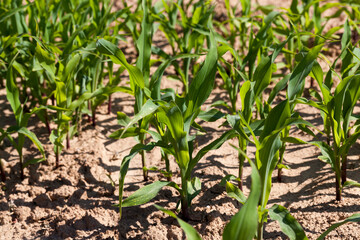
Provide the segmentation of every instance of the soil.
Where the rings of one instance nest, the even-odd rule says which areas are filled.
[[[166,187],[148,204],[123,209],[122,220],[119,219],[118,209],[114,206],[118,200],[117,186],[121,161],[129,152],[136,141],[131,138],[120,140],[111,140],[108,135],[119,128],[115,114],[120,111],[132,116],[134,99],[129,95],[122,93],[113,94],[112,113],[108,114],[106,103],[97,110],[97,125],[94,127],[84,119],[82,133],[71,140],[71,148],[62,152],[59,168],[55,169],[55,158],[45,125],[39,122],[35,117],[30,120],[29,129],[35,133],[43,144],[47,154],[47,161],[36,165],[31,165],[25,169],[25,180],[20,181],[18,157],[16,150],[6,140],[0,152],[0,157],[5,160],[5,167],[8,179],[5,183],[1,183],[0,196],[0,239],[155,239],[185,239],[184,234],[176,220],[156,209],[154,203],[174,211],[180,195],[171,188]],[[285,154],[285,163],[291,168],[283,171],[283,182],[276,181],[276,171],[274,171],[269,207],[276,203],[285,206],[304,228],[309,239],[315,239],[332,224],[360,211],[360,188],[345,188],[342,202],[335,201],[335,176],[329,165],[319,160],[320,151],[315,147],[308,145],[295,145],[289,144]],[[224,187],[219,184],[222,178],[229,174],[238,175],[237,151],[229,144],[237,144],[234,139],[222,145],[221,149],[207,153],[196,167],[192,176],[199,177],[202,183],[202,191],[193,201],[190,224],[195,227],[204,239],[220,239],[225,226],[234,214],[238,212],[241,206],[237,201],[227,196]],[[156,180],[167,180],[157,172],[150,172],[148,182],[143,181],[140,157],[136,156],[132,161],[126,179],[124,196],[126,197],[141,187]],[[328,239],[360,239],[360,225],[356,223],[348,223],[330,233]],[[360,182],[359,140],[350,150],[348,168],[348,179]],[[208,134],[199,137],[199,148],[220,136],[227,129],[221,126],[223,119],[213,123],[202,123]],[[6,96],[6,89],[0,89],[0,127],[12,126],[14,120]],[[315,109],[298,104],[297,109],[303,118],[321,129],[322,123],[320,113]],[[265,227],[264,239],[287,239],[276,222],[269,220]],[[146,154],[148,166],[154,166],[164,169],[165,165],[160,159],[160,152],[155,150]],[[217,99],[228,99],[225,91],[217,86],[205,105],[204,109]],[[244,171],[244,193],[248,195],[250,186],[250,166],[246,163]],[[24,153],[26,159],[36,157],[38,153],[35,147],[27,140]],[[293,128],[290,135],[310,142],[313,138]],[[179,173],[175,162],[172,158],[171,167],[174,174],[173,180],[180,184]],[[164,81],[164,86],[172,87],[180,91],[182,86],[177,81]],[[247,151],[252,158],[256,149],[251,145]],[[217,85],[221,85],[221,80],[217,79]],[[316,139],[323,139],[319,133]]]

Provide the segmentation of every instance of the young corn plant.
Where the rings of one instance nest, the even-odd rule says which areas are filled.
[[[192,199],[200,192],[201,184],[199,179],[191,177],[194,168],[203,155],[210,150],[219,148],[228,138],[233,137],[234,131],[230,131],[203,148],[197,153],[195,157],[192,156],[193,148],[193,140],[196,138],[190,134],[191,126],[198,127],[194,121],[199,115],[201,106],[209,96],[213,88],[215,78],[217,59],[217,49],[213,34],[211,34],[210,49],[203,65],[192,81],[189,87],[189,93],[184,98],[177,96],[175,100],[169,102],[148,100],[144,105],[140,112],[134,116],[134,117],[122,131],[125,135],[132,124],[140,119],[153,118],[157,122],[165,125],[166,129],[165,138],[169,141],[155,141],[146,145],[140,144],[134,146],[129,155],[123,159],[120,172],[119,197],[119,203],[120,217],[122,207],[126,207],[143,204],[151,200],[160,190],[163,186],[170,186],[175,188],[180,194],[181,215],[185,219],[190,219],[189,210]],[[159,146],[169,151],[175,158],[180,171],[181,184],[180,186],[174,182],[165,182],[157,181],[140,189],[124,200],[122,199],[124,182],[130,161],[138,152],[145,150],[150,150],[157,146]]]
[[[327,136],[327,142],[312,142],[312,144],[318,146],[322,153],[321,159],[330,164],[335,174],[336,192],[336,200],[340,201],[342,189],[348,186],[360,186],[359,183],[352,181],[347,181],[347,156],[350,149],[360,135],[358,118],[354,114],[354,108],[360,96],[359,86],[360,82],[358,73],[360,64],[360,49],[351,45],[351,33],[348,20],[344,26],[344,33],[341,40],[342,50],[341,54],[333,63],[326,75],[324,73],[317,61],[312,68],[312,75],[319,85],[321,96],[318,92],[313,92],[317,101],[303,99],[298,99],[299,102],[304,103],[319,109],[321,112],[324,124],[324,130]],[[336,86],[334,92],[330,91],[333,86],[334,88],[333,75],[336,74],[333,68],[340,57],[342,61],[341,76],[337,75],[340,79],[340,83]],[[332,145],[329,144],[332,137]]]
[[[243,205],[239,211],[231,219],[229,223],[225,226],[222,238],[224,240],[229,240],[238,239],[245,240],[260,239],[257,235],[258,221],[258,209],[257,202],[259,201],[261,192],[259,186],[261,183],[260,175],[254,163],[250,160],[250,166],[252,167],[251,182],[251,190],[247,199],[244,195]],[[301,226],[286,208],[280,205],[274,204],[269,210],[269,214],[272,219],[279,222],[281,231],[288,236],[290,240],[296,240],[300,239],[305,240],[309,240],[305,232]],[[177,220],[180,226],[184,231],[185,234],[188,239],[202,240],[200,235],[192,226],[176,216],[172,211],[167,210],[160,206],[155,205],[155,207]],[[344,224],[352,222],[360,222],[360,214],[358,213],[353,215],[340,222],[332,224],[329,228],[318,237],[317,240],[323,240],[332,231]]]
[[[20,176],[23,181],[24,177],[24,168],[30,164],[34,164],[45,160],[45,152],[41,144],[36,135],[27,129],[28,121],[31,116],[40,110],[36,108],[28,113],[24,113],[24,107],[20,101],[20,92],[16,82],[16,77],[17,75],[15,71],[17,65],[16,62],[16,55],[9,64],[8,69],[6,81],[6,95],[14,114],[16,124],[10,127],[6,130],[1,129],[1,133],[0,142],[5,138],[9,139],[12,144],[17,151],[19,155],[20,167]],[[25,143],[25,137],[29,138],[36,146],[39,150],[42,155],[41,158],[29,160],[24,163],[23,152],[23,147]],[[17,140],[14,140],[11,134],[16,133],[18,134]],[[4,175],[4,171],[2,170],[2,171]]]
[[[323,47],[323,44],[319,44],[311,49],[307,52],[300,53],[301,58],[298,63],[289,77],[287,89],[287,97],[290,102],[292,115],[295,111],[295,108],[297,103],[297,99],[303,95],[305,84],[305,80],[307,76],[311,73],[312,67],[316,62],[316,60],[320,52]],[[280,150],[279,156],[278,169],[278,181],[281,182],[282,180],[282,169],[286,166],[283,164],[285,149],[286,151],[286,142],[284,141]],[[286,138],[289,136],[290,126],[282,130],[281,137]],[[305,132],[309,134],[315,136],[312,132],[303,125],[299,125],[298,127]],[[278,85],[280,89],[284,87],[279,85],[284,84],[280,81]]]
[[[238,128],[245,128],[241,121],[239,121],[239,114],[245,119],[248,124],[261,128],[264,121],[261,119],[253,119],[254,115],[253,113],[254,111],[255,105],[260,105],[263,93],[268,87],[271,82],[273,73],[275,68],[275,61],[277,57],[289,39],[276,46],[272,54],[268,56],[262,56],[262,57],[257,67],[256,67],[252,78],[245,80],[241,86],[240,85],[239,95],[241,99],[241,109],[227,116],[227,121],[233,129]],[[245,159],[244,155],[239,153],[238,157],[239,161],[239,175],[238,173],[239,188],[242,189],[242,175],[243,167]],[[249,142],[247,139],[240,135],[238,135],[238,140],[239,148],[245,153]],[[272,99],[279,93],[279,88],[275,88],[271,93]],[[263,112],[262,117],[265,117],[264,114],[267,110],[264,108]],[[220,70],[220,72],[224,77],[225,73]],[[285,82],[288,78],[285,77],[283,81],[281,82]],[[250,137],[250,132],[245,133]],[[265,105],[269,107],[269,104]]]
[[[340,201],[342,189],[348,186],[360,186],[359,183],[352,181],[347,181],[346,173],[347,163],[347,156],[351,147],[356,141],[360,135],[360,126],[357,120],[354,126],[350,125],[353,114],[354,108],[360,96],[360,75],[357,74],[351,75],[341,80],[334,93],[331,92],[323,82],[323,73],[320,67],[317,67],[312,70],[321,90],[323,97],[322,102],[316,102],[300,99],[301,102],[308,104],[317,108],[321,111],[328,122],[333,141],[332,146],[325,142],[310,142],[320,148],[322,155],[320,159],[330,164],[335,174],[336,192],[336,200]]]
[[[157,16],[153,16],[159,23],[159,29],[163,32],[169,43],[172,49],[172,54],[168,54],[158,47],[153,47],[152,51],[166,60],[168,60],[180,54],[199,54],[203,51],[205,39],[208,40],[209,30],[207,25],[211,19],[214,8],[210,3],[201,1],[191,4],[189,3],[185,4],[183,0],[179,0],[176,2],[174,1],[169,4],[164,1],[162,2],[165,10],[165,13],[157,12]],[[183,84],[183,94],[184,96],[189,92],[190,77],[195,76],[199,68],[199,64],[196,63],[197,58],[193,59],[189,58],[184,58],[182,61],[182,67],[176,60],[171,63],[174,67],[178,75],[172,76],[176,79],[180,80]],[[179,12],[181,19],[179,26],[178,26],[176,17]],[[176,27],[181,27],[181,35],[178,31]],[[189,13],[190,11],[191,15],[188,17]]]
[[[276,168],[279,156],[279,151],[282,145],[280,135],[283,130],[289,126],[303,124],[307,126],[312,126],[311,124],[301,119],[291,112],[291,106],[289,100],[284,100],[271,109],[264,121],[262,129],[254,128],[250,125],[247,122],[241,114],[239,119],[251,134],[253,141],[248,137],[244,128],[234,128],[238,133],[256,146],[255,161],[255,165],[260,178],[260,183],[255,185],[259,193],[257,198],[258,200],[251,201],[251,204],[257,204],[257,210],[258,218],[256,233],[257,239],[263,239],[263,226],[267,219],[269,214],[272,219],[281,221],[280,225],[283,231],[288,235],[288,226],[282,224],[284,211],[288,211],[284,207],[276,205],[269,209],[266,208],[270,194],[272,182],[272,173]],[[236,198],[243,202],[244,197],[243,193],[228,181],[227,186],[227,191],[233,193],[232,196],[236,195]],[[238,148],[238,151],[245,156],[246,156],[242,150]],[[259,138],[256,134],[260,131]],[[301,226],[299,230],[303,231]],[[294,227],[298,228],[299,224]]]
[[[252,239],[256,236],[258,240],[263,239],[263,232],[264,224],[267,220],[269,215],[271,219],[279,221],[281,229],[291,239],[307,239],[304,231],[300,225],[285,207],[276,204],[268,209],[267,206],[271,190],[271,185],[272,173],[276,167],[281,146],[281,141],[280,134],[283,129],[291,125],[304,124],[308,126],[312,126],[311,124],[297,117],[291,117],[291,107],[289,101],[285,100],[274,107],[269,113],[264,121],[262,129],[253,129],[247,122],[241,114],[239,119],[247,129],[239,128],[234,129],[241,135],[256,146],[255,163],[251,161],[240,148],[236,149],[247,158],[252,168],[252,177],[251,191],[248,199],[240,189],[229,182],[226,182],[226,189],[229,195],[233,197],[243,204],[241,209],[224,229],[223,239]],[[252,140],[247,136],[246,131],[250,132]],[[258,132],[260,136],[255,133]]]
[[[98,45],[98,49],[101,53],[109,55],[115,63],[120,63],[130,72],[130,85],[132,93],[135,97],[135,101],[134,110],[135,114],[140,112],[146,100],[149,90],[150,67],[152,39],[153,31],[151,13],[150,15],[151,7],[151,1],[142,0],[142,5],[143,17],[141,25],[141,32],[136,41],[136,46],[138,50],[139,54],[137,61],[136,67],[132,66],[126,62],[126,60],[122,52],[113,44],[105,40],[100,39],[97,43]],[[142,131],[139,131],[136,136],[140,144],[144,144],[146,137],[146,132],[149,126],[147,121],[139,118],[138,125]],[[148,172],[146,168],[146,160],[145,151],[140,151],[143,169],[143,175],[144,181],[148,181]],[[134,80],[133,77],[131,75],[135,76]]]

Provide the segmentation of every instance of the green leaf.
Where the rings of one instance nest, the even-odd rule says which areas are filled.
[[[288,89],[288,99],[291,101],[295,100],[296,97],[300,94],[303,87],[304,82],[305,78],[310,72],[315,61],[323,46],[323,43],[312,48],[300,62],[295,68],[289,80]]]
[[[175,150],[176,155],[175,157],[178,163],[180,168],[185,171],[188,167],[189,161],[190,160],[188,142],[187,138],[187,134],[184,130],[184,123],[182,114],[178,106],[173,102],[167,104],[160,107],[157,112],[158,121],[165,124],[170,132],[172,137],[172,143]]]
[[[227,181],[226,182],[226,191],[228,195],[229,196],[235,199],[242,204],[246,204],[245,203],[247,199],[243,192],[236,186],[231,183]]]
[[[151,55],[152,33],[153,35],[152,29],[153,31],[152,24],[153,24],[150,20],[150,18],[148,12],[148,4],[146,0],[142,0],[143,15],[143,19],[141,25],[141,32],[139,37],[136,42],[136,44],[139,54],[136,65],[141,71],[143,75],[144,81],[145,86],[148,87],[150,72],[150,61]]]
[[[261,185],[260,176],[258,172],[256,166],[250,160],[249,162],[252,168],[252,172],[251,177],[252,181],[250,194],[247,200],[243,206],[240,210],[230,221],[226,226],[224,230],[223,237],[224,240],[235,240],[233,239],[249,240],[253,239],[257,230],[258,224],[258,203],[260,198],[261,190]]]
[[[44,160],[46,159],[45,154],[44,148],[43,147],[41,143],[33,132],[29,131],[27,128],[23,127],[22,127],[16,131],[19,132],[17,133],[23,134],[31,140],[39,150],[42,155]]]
[[[34,3],[28,3],[30,4],[23,5],[10,10],[11,11],[7,11],[0,15],[0,23],[4,22],[6,20],[12,16],[16,14],[26,8],[32,5]]]
[[[100,53],[110,56],[110,57],[114,63],[120,64],[126,68],[129,73],[130,77],[130,79],[132,82],[132,90],[134,84],[138,85],[141,89],[145,87],[144,79],[142,74],[139,68],[136,67],[129,64],[126,59],[124,54],[123,53],[117,46],[110,42],[104,39],[98,39],[96,43],[97,48]]]
[[[141,134],[145,134],[147,131],[144,129],[143,129],[136,127],[129,127],[124,133],[124,129],[120,129],[110,134],[109,137],[115,139],[125,138],[139,136]]]
[[[122,202],[122,207],[126,207],[135,206],[147,203],[148,202],[153,199],[164,186],[168,186],[171,182],[167,182],[157,181],[155,182],[150,184],[143,187],[136,191],[127,198]]]
[[[343,186],[343,187],[347,187],[351,186],[360,187],[360,183],[353,181],[346,181]]]
[[[11,65],[11,63],[9,68],[8,68],[6,80],[6,96],[10,104],[16,119],[17,119],[18,122],[20,117],[19,115],[22,110],[21,107],[21,103],[19,98],[20,96],[19,90],[14,80],[13,69]]]
[[[22,168],[26,168],[28,165],[32,164],[36,164],[40,162],[42,162],[46,160],[45,158],[33,158],[35,159],[27,160],[27,161],[23,163]]]
[[[210,44],[211,46],[205,60],[205,62],[195,77],[191,82],[188,95],[186,97],[187,108],[184,117],[185,120],[193,114],[206,100],[209,96],[213,88],[215,79],[215,75],[217,70],[217,49],[216,42],[214,38],[214,35],[211,31],[210,38]]]
[[[155,72],[151,77],[150,83],[151,97],[154,99],[160,100],[160,90],[161,79],[166,69],[174,60],[184,58],[189,58],[202,56],[199,54],[179,54],[167,60],[160,65]]]
[[[148,100],[142,107],[141,109],[131,120],[125,127],[122,133],[122,134],[126,133],[127,129],[140,120],[147,116],[148,116],[153,113],[157,110],[159,106],[155,104],[150,100]],[[121,135],[118,137],[120,138],[123,136]]]
[[[280,103],[273,108],[265,120],[264,127],[264,129],[260,137],[260,141],[271,134],[274,130],[281,128],[285,124],[286,120],[290,117],[291,113],[290,110],[290,106],[288,100],[285,100]]]
[[[187,186],[188,198],[188,202],[191,203],[191,202],[201,191],[201,182],[199,178],[195,177],[196,178],[191,179],[191,181],[187,181]]]
[[[296,144],[307,144],[307,142],[302,140],[298,138],[292,137],[285,137],[280,139],[284,142],[286,142]]]
[[[282,232],[286,234],[290,239],[291,240],[307,240],[306,234],[301,226],[285,207],[275,204],[269,209],[269,212],[270,218],[279,222]]]
[[[207,111],[201,111],[198,116],[201,120],[209,122],[213,122],[225,116],[225,114],[220,111],[216,109],[213,108]]]
[[[332,168],[336,171],[337,168],[335,168],[336,163],[335,162],[335,155],[333,149],[327,143],[320,141],[314,141],[312,142],[308,142],[311,144],[317,146],[320,150],[322,154],[322,157],[327,160],[325,161],[330,164],[331,164]],[[341,172],[337,173],[340,174],[340,173]]]
[[[134,145],[129,154],[123,158],[120,168],[119,185],[119,205],[118,203],[119,210],[120,220],[121,218],[122,213],[123,191],[125,178],[128,171],[129,165],[131,160],[141,151],[149,151],[153,149],[155,147],[160,145],[152,142],[146,145],[140,144]]]
[[[317,240],[321,240],[325,238],[331,231],[344,224],[350,222],[360,222],[360,215],[358,212],[357,214],[353,214],[353,215],[347,218],[343,221],[336,223],[332,225],[322,234],[321,235]]]

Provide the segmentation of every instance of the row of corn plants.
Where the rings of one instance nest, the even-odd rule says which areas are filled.
[[[95,128],[97,107],[107,101],[110,114],[113,92],[124,92],[133,96],[135,100],[133,117],[117,112],[120,128],[109,136],[116,139],[134,137],[138,141],[120,165],[118,210],[122,216],[122,208],[148,203],[165,186],[174,188],[180,195],[176,211],[180,212],[180,218],[167,209],[158,208],[176,218],[190,239],[199,239],[198,233],[184,221],[191,220],[191,205],[194,198],[201,193],[201,179],[193,176],[198,163],[208,152],[219,148],[230,139],[236,139],[237,145],[232,145],[238,152],[238,175],[225,175],[222,182],[228,195],[244,204],[224,230],[224,239],[262,239],[264,226],[268,218],[279,221],[282,231],[292,239],[307,239],[304,231],[287,209],[279,205],[268,207],[273,171],[278,170],[278,182],[282,179],[282,172],[287,144],[313,144],[321,150],[320,160],[330,164],[335,176],[336,200],[340,200],[343,188],[360,184],[347,178],[347,156],[360,134],[360,121],[354,110],[360,95],[360,80],[359,76],[360,56],[358,34],[359,7],[354,3],[321,3],[317,1],[292,1],[290,8],[278,10],[271,6],[253,6],[251,1],[239,0],[240,12],[228,0],[224,1],[226,12],[225,20],[215,18],[216,6],[210,1],[163,1],[139,0],[134,11],[124,0],[122,9],[113,12],[110,0],[29,1],[7,1],[0,3],[0,82],[6,90],[6,95],[16,120],[14,125],[0,131],[0,144],[6,137],[18,152],[20,164],[20,178],[24,178],[24,167],[46,160],[46,153],[36,135],[28,129],[28,120],[35,115],[47,127],[56,158],[56,167],[60,166],[61,152],[65,147],[70,148],[71,137],[81,134],[83,121],[90,121]],[[148,181],[149,169],[166,176],[167,181],[157,181],[149,184],[123,199],[124,186],[130,163],[138,153],[141,157],[144,181]],[[198,136],[208,134],[200,124],[199,120],[208,122],[221,121],[224,131],[221,136],[199,149],[195,149]],[[302,119],[296,108],[299,103],[319,109],[323,120],[323,130]],[[213,101],[209,109],[202,108],[215,87],[216,76],[223,81],[221,87],[228,95],[228,100]],[[162,169],[146,165],[146,152],[158,147],[165,165]],[[23,152],[25,138],[29,138],[41,152],[41,158],[24,161]],[[243,192],[243,168],[246,160],[252,167],[251,192],[247,198]],[[120,41],[133,42],[137,54],[134,62],[118,47]],[[162,87],[163,75],[181,82],[183,87],[180,92]],[[342,45],[340,54],[332,63],[325,53],[332,43]],[[289,134],[292,127],[314,136],[315,141],[306,142]],[[326,23],[342,14],[348,16],[343,29],[339,26],[328,28]],[[170,52],[155,44],[152,37],[162,33]],[[173,157],[179,170],[179,183],[170,169],[170,157]],[[359,221],[359,215],[354,215],[343,222],[331,227],[319,239],[336,227],[350,221]],[[248,144],[256,146],[255,159],[248,158]],[[0,158],[1,180],[6,181],[5,167]],[[326,142],[315,138],[316,132],[325,135]],[[335,14],[325,17],[324,12],[335,8]],[[169,68],[175,69],[175,75],[168,75]],[[129,81],[125,83],[121,81],[127,74]],[[51,122],[57,127],[51,129]],[[319,64],[325,62],[325,68]]]

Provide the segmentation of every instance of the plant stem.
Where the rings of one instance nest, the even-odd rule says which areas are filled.
[[[92,112],[92,124],[94,128],[96,125],[96,107]]]
[[[59,166],[59,148],[60,147],[56,146],[55,154],[56,158],[56,166],[54,167],[58,168]]]
[[[4,183],[6,181],[6,177],[4,168],[1,158],[0,160],[0,169],[1,179]]]
[[[23,158],[22,154],[19,155],[20,163],[20,174],[21,180],[24,180],[24,175],[23,162]]]
[[[263,225],[264,223],[263,218],[262,218],[258,225],[257,234],[257,240],[263,240]]]
[[[67,132],[66,137],[66,148],[69,149],[70,149],[70,139],[69,132]]]
[[[46,108],[45,110],[45,121],[46,127],[48,131],[49,134],[51,134],[51,130],[48,118],[48,114]]]
[[[243,190],[243,184],[242,179],[243,171],[243,167],[245,159],[245,156],[241,153],[239,151],[238,156],[239,163],[238,176],[239,180],[238,182],[238,186],[240,190]],[[239,144],[239,148],[246,154],[247,142],[239,136],[238,139]]]
[[[143,151],[140,151],[141,158],[143,170],[143,175],[144,181],[148,181],[148,171],[144,168],[146,168],[146,162],[145,151],[141,150]],[[144,144],[144,141],[145,135],[142,134],[139,138],[140,138],[140,143],[143,144]]]
[[[143,175],[144,181],[148,181],[148,171],[145,169],[146,165],[145,151],[142,150],[140,153],[141,155],[142,164],[143,168]]]
[[[91,103],[89,99],[88,104],[88,108],[90,112],[91,110]],[[88,122],[91,122],[92,120],[92,118],[89,114],[88,116]]]
[[[170,173],[170,163],[167,153],[164,152],[164,153],[163,157],[165,161],[166,169],[167,173],[171,174]],[[172,181],[172,178],[170,174],[168,177],[167,175],[167,181]]]
[[[111,112],[112,97],[112,96],[110,93],[108,103],[108,114],[112,113]]]
[[[181,178],[182,186],[181,184],[182,189],[181,196],[181,213],[183,220],[187,221],[190,219],[189,210],[188,198],[187,183],[185,176],[185,171],[181,170]]]
[[[341,184],[344,185],[347,180],[347,155],[343,155],[342,158],[341,174]]]
[[[284,163],[283,162],[284,154],[286,147],[285,141],[284,143],[283,141],[282,146],[279,153],[280,154],[279,163],[280,164]],[[282,168],[278,168],[278,173],[277,178],[278,182],[282,182]]]
[[[336,199],[337,201],[341,201],[342,200],[341,193],[341,188],[340,184],[341,180],[339,175],[339,178],[337,175],[336,177]]]

